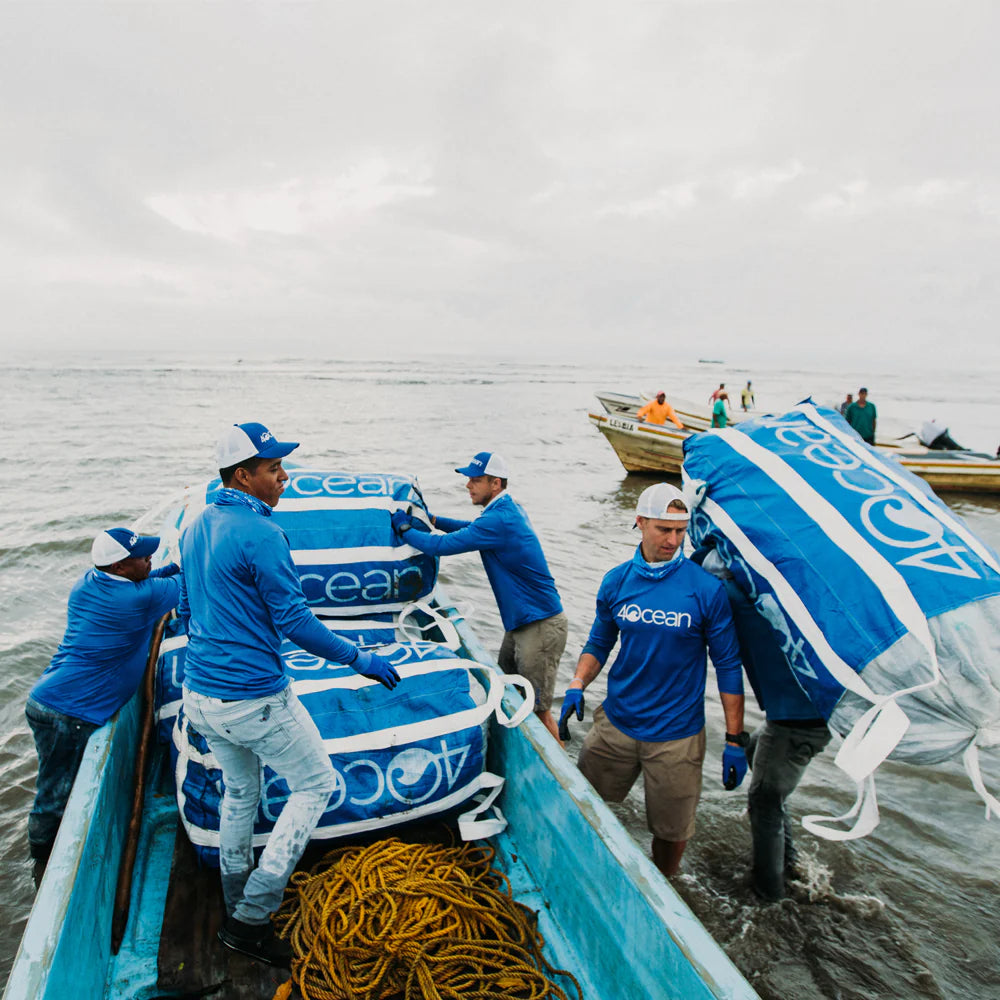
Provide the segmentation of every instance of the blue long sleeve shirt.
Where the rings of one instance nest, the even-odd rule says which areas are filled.
[[[328,630],[308,608],[287,538],[279,526],[270,518],[240,504],[212,505],[206,508],[181,537],[182,575],[180,615],[187,621],[188,640],[184,685],[205,696],[227,699],[252,699],[282,691],[290,683],[278,652],[284,636],[308,652],[337,663],[350,664],[357,658],[357,647]]]
[[[138,583],[94,568],[85,573],[72,588],[69,599],[65,634],[49,665],[31,690],[30,697],[51,710],[101,726],[130,699],[140,684],[146,663],[152,627],[159,618],[178,604],[179,582],[177,576],[163,576],[177,570],[173,567],[153,571],[147,579]]]
[[[635,558],[612,569],[604,577],[597,596],[595,620],[583,650],[604,664],[619,639],[620,649],[608,673],[605,715],[620,731],[637,740],[657,743],[696,735],[705,725],[704,701],[707,675],[706,648],[714,664],[720,693],[743,694],[742,670],[737,639],[725,590],[718,580],[683,556],[662,567],[649,567],[637,551]]]
[[[478,550],[495,596],[505,630],[510,631],[520,626],[551,617],[564,609],[538,539],[523,508],[506,493],[502,493],[489,503],[475,520],[469,521],[438,516],[434,525],[446,534],[434,535],[413,529],[405,534],[406,542],[421,551],[437,557]]]
[[[817,709],[799,684],[783,652],[781,636],[748,598],[733,579],[726,579],[724,583],[730,603],[738,638],[742,660],[756,698],[770,721],[812,721],[822,717],[822,713]]]

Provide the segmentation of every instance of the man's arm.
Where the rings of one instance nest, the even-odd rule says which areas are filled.
[[[676,427],[683,430],[683,423],[680,421],[671,405],[668,402],[667,407],[667,415]]]
[[[435,556],[442,556],[495,548],[502,544],[505,532],[500,517],[485,511],[480,517],[461,528],[442,535],[433,535],[425,531],[409,530],[402,535],[403,542],[412,546],[422,552]],[[438,522],[447,520],[439,517]]]
[[[744,728],[744,695],[720,691],[720,697],[726,722],[726,733],[736,735],[742,733]]]
[[[357,660],[359,650],[354,644],[330,631],[317,618],[308,606],[291,555],[287,540],[283,534],[276,533],[260,540],[256,547],[252,567],[255,583],[270,612],[275,625],[281,634],[308,652],[336,663],[351,665]]]
[[[594,680],[603,668],[603,663],[599,660],[592,653],[582,652],[580,656],[572,679],[568,687],[583,690]]]
[[[148,587],[150,594],[148,604],[148,610],[150,618],[155,621],[176,607],[180,601],[181,586],[179,578],[175,576],[163,578],[147,578],[143,585]]]
[[[467,526],[473,522],[467,519],[451,518],[443,516],[437,516],[431,515],[430,518],[432,526],[437,529],[446,533],[451,533]]]

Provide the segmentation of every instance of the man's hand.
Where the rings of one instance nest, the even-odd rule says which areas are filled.
[[[401,510],[394,511],[391,516],[391,520],[392,528],[397,537],[401,540],[403,535],[409,530],[414,529],[426,532],[431,530],[425,522],[411,513],[412,507],[405,511]]]
[[[353,670],[361,675],[379,682],[390,690],[394,689],[400,680],[399,674],[389,660],[377,654],[358,648],[358,656],[350,665]]]
[[[582,689],[570,687],[564,692],[563,703],[558,725],[559,738],[564,742],[568,742],[570,738],[568,720],[574,712],[578,720],[582,721],[584,717],[584,695]]]
[[[733,790],[741,784],[747,772],[748,764],[744,748],[731,744],[727,742],[724,746],[722,761],[722,782],[725,790]]]

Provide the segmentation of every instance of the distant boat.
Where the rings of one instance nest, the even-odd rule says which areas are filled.
[[[679,477],[683,460],[683,443],[690,434],[707,431],[711,425],[711,414],[707,407],[674,398],[667,397],[685,428],[681,430],[670,423],[659,425],[639,421],[636,414],[643,401],[641,396],[609,392],[596,393],[605,413],[588,413],[589,420],[606,438],[626,470],[631,473],[664,473]],[[876,442],[876,450],[899,461],[904,468],[922,478],[937,492],[1000,493],[1000,460],[985,454],[966,450],[940,451],[917,445],[904,447],[892,442]],[[730,416],[729,426],[739,423],[739,418]]]
[[[724,361],[715,359],[698,359],[700,364],[724,364]]]

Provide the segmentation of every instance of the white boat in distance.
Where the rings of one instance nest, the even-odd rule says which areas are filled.
[[[589,412],[588,419],[607,439],[627,472],[658,473],[680,476],[683,459],[683,442],[690,434],[704,432],[712,425],[709,407],[674,397],[667,398],[684,427],[680,430],[672,424],[658,425],[637,420],[637,410],[647,400],[643,396],[610,392],[595,393],[605,412]],[[908,470],[924,479],[936,492],[967,492],[1000,494],[1000,460],[985,454],[966,450],[945,451],[929,449],[921,445],[902,446],[898,443],[878,441],[875,448],[881,453],[894,457]],[[742,417],[730,415],[729,426],[737,424]]]

